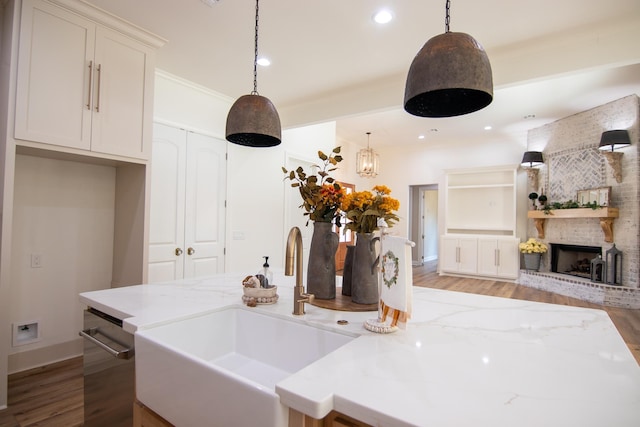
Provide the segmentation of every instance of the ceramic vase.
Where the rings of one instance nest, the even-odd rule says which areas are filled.
[[[346,248],[346,252],[343,269],[342,278],[342,295],[351,296],[352,281],[353,261],[355,249],[355,245],[348,245]]]
[[[307,292],[314,295],[315,299],[335,299],[336,293],[336,276],[335,255],[337,250],[339,238],[336,232],[332,232],[332,223],[328,222],[319,222],[315,221],[310,247],[307,274]]]
[[[353,303],[362,304],[372,304],[377,303],[379,298],[378,283],[378,267],[379,257],[376,253],[376,243],[381,239],[378,237],[374,237],[373,233],[357,233],[353,262],[351,282],[351,295]]]
[[[524,259],[525,269],[527,270],[538,271],[540,267],[541,254],[539,253],[526,253],[522,255],[524,255]]]

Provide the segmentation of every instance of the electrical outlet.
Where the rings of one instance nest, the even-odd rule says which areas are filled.
[[[43,255],[34,253],[35,254],[31,254],[31,268],[42,268],[43,264],[42,263],[42,256]]]

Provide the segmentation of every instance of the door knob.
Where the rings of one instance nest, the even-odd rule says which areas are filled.
[[[191,247],[190,246],[187,250],[187,254],[189,255],[193,255],[195,253],[195,249]]]
[[[178,256],[182,255],[183,251],[181,248],[176,248],[175,251],[175,255]]]

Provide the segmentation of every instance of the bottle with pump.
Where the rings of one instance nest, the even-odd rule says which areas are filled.
[[[273,287],[273,275],[269,267],[268,260],[269,256],[262,256],[265,260],[261,270],[255,275],[259,279],[261,288],[269,288]]]

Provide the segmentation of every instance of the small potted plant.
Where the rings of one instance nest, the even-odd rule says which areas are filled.
[[[539,202],[541,207],[544,209],[546,205],[546,203],[548,199],[546,195],[542,194],[538,197],[538,202]]]
[[[540,266],[541,255],[547,252],[547,245],[541,242],[534,238],[530,238],[525,242],[519,244],[519,251],[523,254],[524,258],[525,269],[528,270],[538,271]]]
[[[528,197],[532,202],[533,210],[536,210],[536,201],[538,198],[538,194],[535,192],[531,192],[533,193],[529,193]]]

